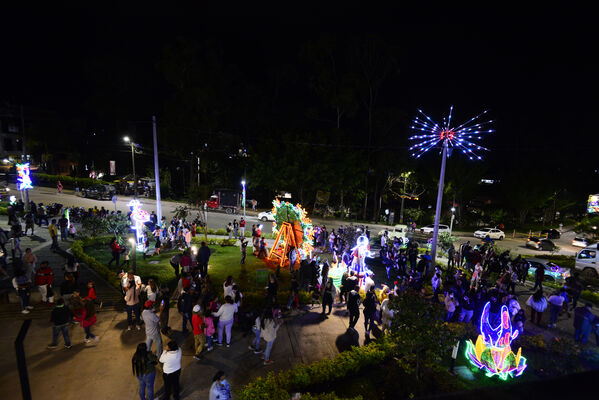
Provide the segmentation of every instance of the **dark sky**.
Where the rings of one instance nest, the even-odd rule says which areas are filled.
[[[308,5],[291,10],[281,9],[255,10],[227,9],[217,10],[169,8],[87,9],[82,6],[72,9],[55,6],[34,10],[7,10],[0,25],[0,88],[0,99],[86,116],[86,111],[82,106],[91,92],[97,90],[89,76],[94,70],[94,60],[101,60],[106,54],[121,60],[129,69],[154,78],[154,66],[163,46],[179,35],[200,39],[211,36],[222,40],[228,51],[239,55],[246,67],[259,70],[274,59],[273,52],[284,62],[293,62],[301,42],[327,32],[334,32],[341,36],[376,32],[401,49],[399,77],[388,83],[381,94],[383,103],[399,106],[411,115],[419,108],[441,117],[452,103],[455,107],[455,118],[462,120],[484,109],[490,109],[498,132],[488,145],[501,154],[519,152],[525,157],[531,152],[545,152],[552,157],[565,155],[567,160],[595,157],[593,147],[584,145],[595,140],[594,118],[597,108],[597,38],[590,9],[469,9],[462,11],[451,8],[437,9],[427,3],[427,8],[412,10],[399,5],[393,9],[369,9],[346,5],[328,10]],[[149,115],[160,108],[161,86],[149,88],[139,106],[139,113]]]

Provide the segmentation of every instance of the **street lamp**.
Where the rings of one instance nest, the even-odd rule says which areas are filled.
[[[451,214],[450,229],[450,235],[451,237],[453,224],[455,217],[455,211],[456,211],[455,207],[453,207],[451,208],[452,216]]]
[[[241,181],[243,191],[242,198],[244,214],[244,220],[246,217],[246,181],[244,180]]]
[[[128,240],[131,246],[132,256],[132,269],[135,275],[136,271],[136,240],[133,238],[129,238]]]
[[[137,196],[137,181],[135,167],[135,162],[134,158],[135,150],[135,143],[132,141],[130,139],[127,135],[123,139],[125,143],[129,143],[131,149],[132,165],[133,172],[134,186],[134,198],[138,197]]]

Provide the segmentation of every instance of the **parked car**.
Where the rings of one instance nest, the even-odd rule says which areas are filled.
[[[546,229],[541,231],[541,236],[543,236],[549,239],[560,239],[561,235],[561,234],[558,230],[554,229],[550,228],[552,229]]]
[[[421,233],[432,235],[434,231],[434,224],[431,224],[420,228]],[[441,224],[439,224],[438,229],[438,233],[450,232],[449,227],[449,226]]]
[[[505,238],[505,234],[502,230],[495,228],[483,228],[474,232],[474,237],[478,238],[483,239],[488,235],[491,239],[496,240],[502,240]]]
[[[546,281],[557,282],[563,282],[570,277],[571,273],[569,268],[564,268],[554,263],[544,259],[532,258],[525,258],[524,260],[527,262],[529,267],[528,274],[534,276],[537,268],[538,268],[542,265],[544,268],[544,273]]]
[[[90,187],[82,189],[82,196],[86,198],[93,198],[101,200],[111,200],[116,193],[116,188],[111,185],[95,185]]]
[[[391,239],[396,238],[394,237],[402,238],[402,239],[406,237],[407,229],[408,231],[407,225],[400,224],[396,224],[393,228],[380,230],[378,234],[379,236],[383,236],[384,232],[387,231],[388,233],[388,237]]]
[[[527,247],[539,250],[553,251],[556,247],[556,246],[551,240],[543,238],[539,238],[535,236],[532,236],[527,239],[526,246]]]
[[[581,247],[585,248],[586,247],[590,244],[588,239],[583,237],[574,237],[576,238],[572,239],[572,245],[577,247]]]
[[[267,211],[269,212],[262,212],[258,214],[258,219],[264,222],[269,221],[275,221],[272,211]]]
[[[586,277],[595,278],[599,277],[599,261],[598,257],[597,244],[594,244],[583,249],[578,252],[576,256],[575,269],[582,271],[582,275]]]

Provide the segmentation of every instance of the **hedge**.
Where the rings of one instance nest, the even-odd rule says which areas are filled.
[[[111,238],[97,238],[99,239],[76,240],[71,246],[71,250],[78,259],[79,261],[84,263],[105,279],[116,288],[120,288],[121,282],[117,275],[106,266],[84,252],[84,246],[89,244],[89,240],[99,240],[108,242]]]
[[[88,178],[81,178],[68,176],[58,175],[54,175],[39,173],[32,173],[32,181],[34,186],[43,186],[56,187],[57,182],[60,181],[64,188],[75,189],[75,182],[77,182],[79,188],[84,188],[99,184],[112,184],[106,181]]]
[[[359,373],[363,369],[376,366],[395,355],[397,350],[395,345],[387,337],[362,347],[355,347],[330,359],[326,359],[310,364],[299,364],[288,370],[277,373],[270,373],[265,377],[259,377],[242,388],[238,393],[238,398],[242,400],[288,400],[292,392],[301,392],[315,385],[330,383],[336,380],[345,378],[351,375]],[[339,399],[332,393],[312,395],[303,395],[302,398],[321,399]]]

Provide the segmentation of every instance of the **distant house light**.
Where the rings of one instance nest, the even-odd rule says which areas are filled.
[[[480,182],[482,184],[494,184],[496,181],[492,179],[481,179]]]

